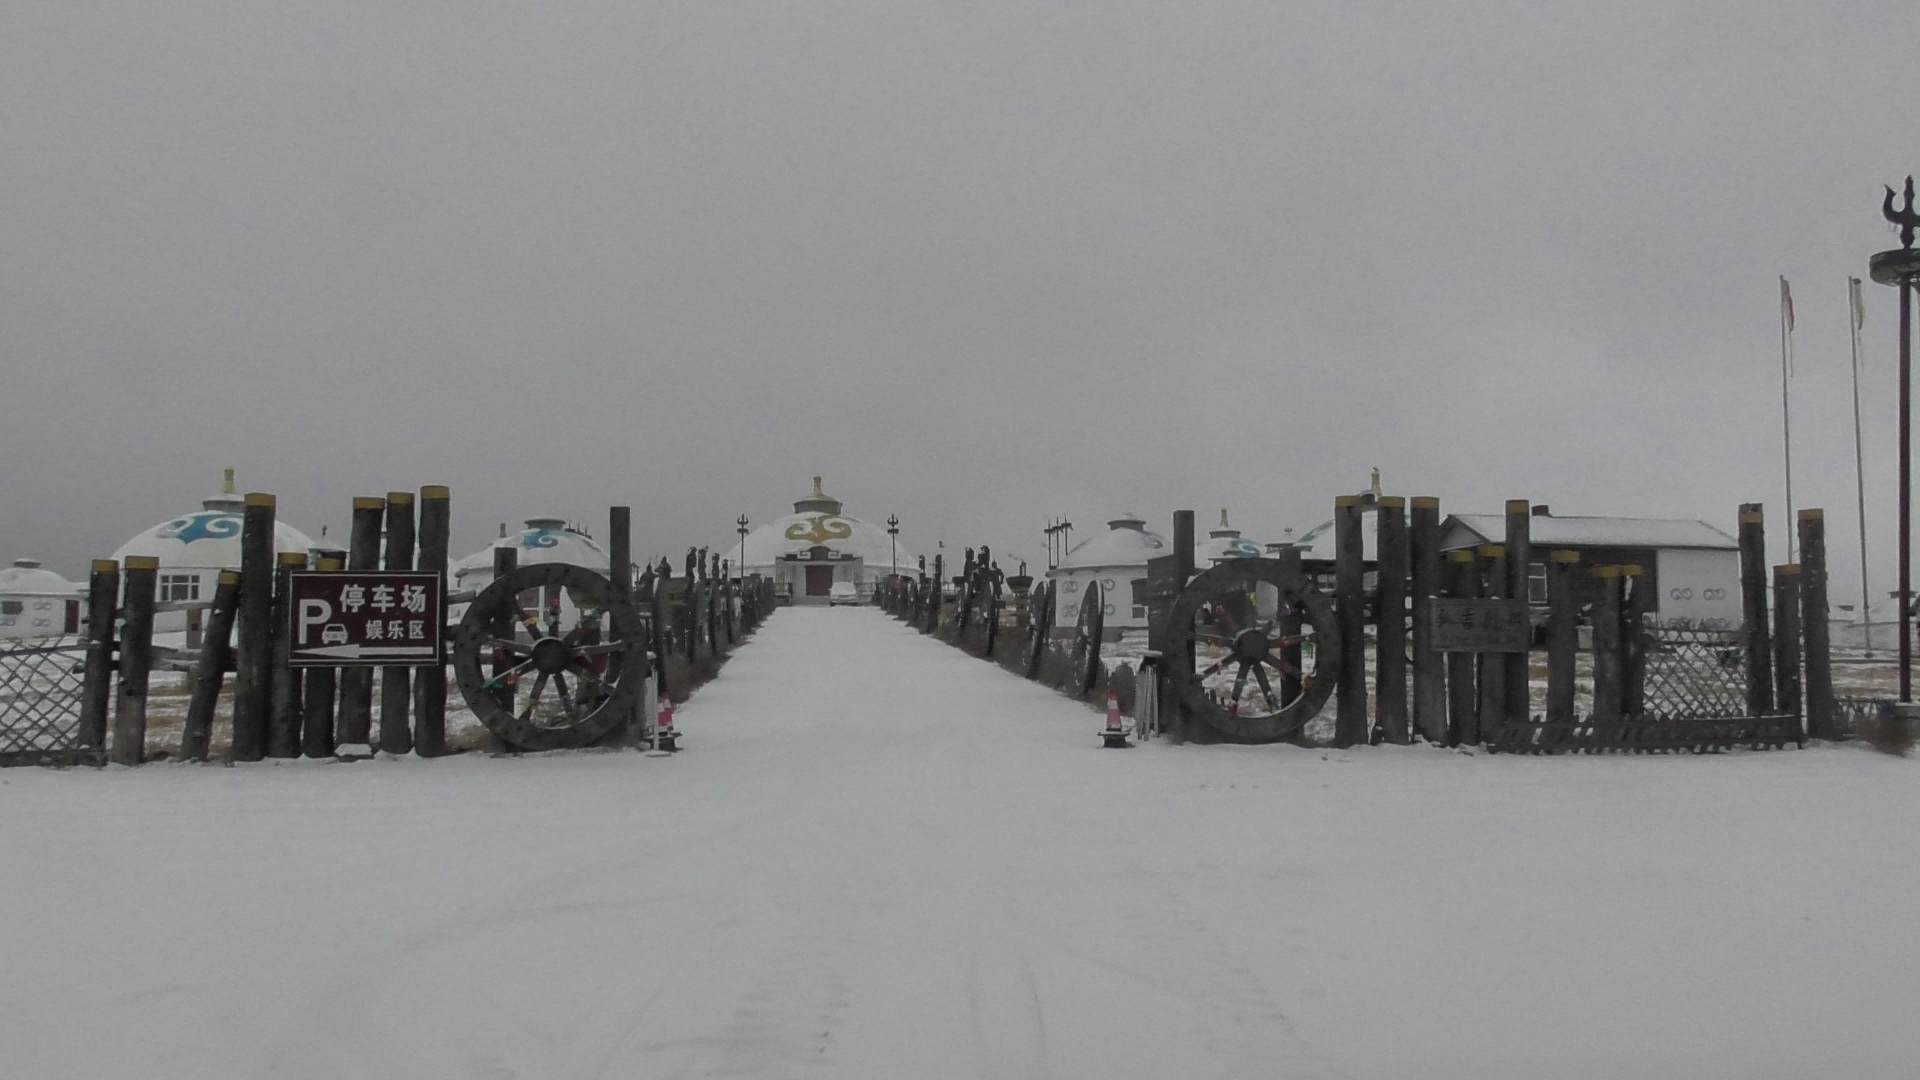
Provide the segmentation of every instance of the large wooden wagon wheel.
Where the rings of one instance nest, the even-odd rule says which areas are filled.
[[[1179,595],[1168,615],[1168,671],[1175,693],[1191,713],[1226,736],[1247,741],[1276,741],[1293,736],[1321,710],[1335,688],[1340,653],[1333,606],[1325,596],[1301,582],[1296,572],[1271,559],[1237,559],[1221,563],[1197,576]],[[1192,646],[1194,663],[1183,660]]]
[[[1028,637],[1026,645],[1025,676],[1030,680],[1038,677],[1050,641],[1054,614],[1054,600],[1057,582],[1048,581],[1034,592],[1029,608]]]
[[[1072,688],[1079,694],[1083,695],[1092,689],[1101,666],[1100,652],[1104,627],[1104,595],[1097,581],[1089,581],[1079,601],[1075,633],[1069,654],[1069,670]]]
[[[577,748],[596,744],[631,714],[635,693],[648,674],[645,662],[646,628],[632,603],[606,578],[591,570],[570,564],[546,563],[520,567],[493,582],[476,597],[454,635],[453,661],[457,683],[474,715],[510,746],[529,751]],[[577,613],[572,626],[566,626],[557,598],[544,613],[521,607],[521,595],[548,586],[564,587]],[[505,668],[491,677],[481,671],[485,659]]]

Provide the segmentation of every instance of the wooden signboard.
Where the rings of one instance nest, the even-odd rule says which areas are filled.
[[[446,611],[440,575],[435,572],[296,572],[291,575],[290,634],[292,666],[374,665],[387,666],[432,665],[441,661]]]
[[[1525,600],[1436,598],[1431,602],[1432,648],[1445,652],[1526,652],[1530,646],[1531,633],[1528,604]]]

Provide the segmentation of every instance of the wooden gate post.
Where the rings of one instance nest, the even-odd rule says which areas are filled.
[[[501,682],[494,690],[502,707],[510,712],[514,711],[516,687],[506,683],[502,677],[519,661],[509,650],[501,649],[495,652],[492,663],[492,675]],[[501,607],[490,631],[495,638],[508,641],[515,640],[517,621],[512,613],[519,609],[518,598],[514,597]],[[508,545],[493,548],[493,581],[499,581],[514,573],[517,568],[517,549]],[[657,619],[655,633],[659,634]]]
[[[411,691],[411,669],[403,666],[384,666],[381,671],[379,750],[396,755],[406,754],[412,750],[412,738],[408,722]],[[414,495],[409,491],[394,491],[387,494],[384,569],[388,571],[409,571],[414,569],[415,525]]]
[[[270,705],[273,637],[272,616],[275,543],[275,496],[264,493],[247,493],[244,504],[241,549],[242,558],[234,691],[231,760],[241,762],[259,761],[265,756]]]
[[[1799,549],[1802,568],[1800,628],[1804,644],[1806,730],[1808,737],[1829,740],[1841,738],[1833,685],[1829,623],[1828,573],[1823,510],[1809,507],[1798,512]]]
[[[610,581],[616,593],[630,602],[634,602],[633,564],[631,550],[631,507],[623,505],[609,506],[608,541]],[[634,744],[635,734],[644,728],[644,695],[636,693],[627,719],[614,727],[602,741],[603,746],[630,746]],[[613,657],[607,673],[614,676],[625,664],[624,658]],[[612,620],[610,616],[604,618],[604,626],[611,632]]]
[[[338,668],[333,666],[306,668],[303,681],[301,752],[309,758],[332,758],[336,752],[334,717]],[[324,556],[319,559],[317,569],[324,572],[338,572],[344,567],[340,559]]]
[[[1747,709],[1755,717],[1773,714],[1773,689],[1768,610],[1768,570],[1766,561],[1763,505],[1759,503],[1744,503],[1739,508],[1739,541],[1744,634],[1747,677]]]
[[[921,632],[931,634],[937,632],[941,616],[944,588],[944,553],[936,554],[927,607],[926,620]]]
[[[373,668],[365,665],[343,667],[338,678],[338,746],[371,749]],[[362,496],[352,499],[352,520],[347,569],[354,571],[378,570],[383,520],[386,504],[383,498]]]
[[[1478,705],[1480,736],[1483,742],[1498,743],[1507,720],[1506,703],[1506,672],[1510,664],[1519,660],[1515,655],[1495,652],[1475,653],[1478,669]],[[1482,595],[1490,599],[1507,599],[1506,550],[1501,544],[1484,544],[1475,549],[1479,561],[1475,570],[1482,580]]]
[[[1376,586],[1375,595],[1376,629],[1376,740],[1403,746],[1412,741],[1408,721],[1406,629],[1408,534],[1403,497],[1382,495],[1377,502]]]
[[[1444,744],[1447,733],[1444,658],[1432,648],[1432,599],[1441,592],[1440,501],[1433,497],[1414,497],[1411,504],[1410,524],[1411,600],[1413,671],[1412,675],[1413,725],[1429,743]]]
[[[115,659],[115,627],[120,591],[120,565],[116,560],[92,560],[88,585],[86,644],[78,739],[81,746],[104,751],[107,743],[107,728]]]
[[[115,764],[138,765],[144,760],[147,702],[152,656],[152,628],[159,561],[156,557],[132,555],[124,560],[123,622],[117,688],[109,760]]]
[[[201,650],[191,675],[191,693],[181,739],[181,757],[186,760],[205,761],[209,755],[215,714],[224,679],[233,657],[232,637],[242,577],[237,571],[225,570],[218,573],[216,586],[207,617]]]
[[[1802,704],[1800,620],[1802,567],[1798,564],[1781,564],[1773,568],[1775,630],[1774,643],[1774,671],[1776,682],[1775,708],[1778,714],[1799,716]]]
[[[1619,565],[1602,565],[1594,568],[1592,573],[1600,582],[1599,596],[1592,613],[1593,678],[1594,682],[1593,719],[1602,722],[1617,721],[1621,714],[1620,632],[1622,623],[1623,579]]]
[[[1299,697],[1303,691],[1302,679],[1303,647],[1298,639],[1303,628],[1300,610],[1298,606],[1285,606],[1280,610],[1276,628],[1283,639],[1296,639],[1281,645],[1279,651],[1282,662],[1293,674],[1281,674],[1281,701],[1289,702]],[[1296,590],[1304,586],[1301,550],[1295,547],[1285,547],[1272,556],[1279,566],[1281,580]]]
[[[1531,605],[1529,580],[1531,571],[1530,503],[1526,500],[1508,500],[1505,505],[1505,539],[1506,597]],[[1531,653],[1530,649],[1504,656],[1504,719],[1511,724],[1529,724],[1532,714]],[[1529,645],[1531,641],[1531,619],[1529,614]]]
[[[1575,699],[1578,606],[1574,585],[1574,574],[1579,561],[1578,551],[1556,550],[1549,553],[1547,567],[1549,616],[1547,629],[1548,677],[1546,718],[1550,723],[1569,724],[1577,720]]]
[[[266,755],[275,758],[294,758],[299,756],[301,715],[301,681],[297,672],[290,666],[291,637],[289,616],[292,572],[306,567],[307,555],[299,552],[280,552],[276,559],[273,602],[271,610],[272,634],[272,678]]]
[[[1621,714],[1626,717],[1639,717],[1644,711],[1647,617],[1656,609],[1650,579],[1643,567],[1637,564],[1621,566],[1622,587],[1629,589],[1623,601],[1620,636]]]
[[[1446,654],[1447,680],[1451,729],[1444,740],[1446,745],[1477,745],[1480,741],[1476,679],[1476,658],[1474,653],[1455,651]],[[1447,594],[1450,598],[1469,599],[1480,597],[1479,578],[1473,549],[1461,549],[1449,553],[1447,564],[1451,579],[1447,584]]]
[[[446,635],[442,629],[442,650],[433,663],[418,667],[413,688],[414,706],[415,750],[421,757],[437,757],[446,754],[445,729],[445,707],[447,698]],[[421,488],[418,554],[414,569],[435,573],[439,576],[441,596],[446,595],[450,539],[450,490],[444,485],[426,485]]]
[[[1345,747],[1368,742],[1369,728],[1366,675],[1362,507],[1360,495],[1336,496],[1335,517],[1335,601],[1341,651],[1337,695],[1334,746]]]

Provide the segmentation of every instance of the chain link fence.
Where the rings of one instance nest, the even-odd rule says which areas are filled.
[[[87,754],[81,745],[80,714],[86,644],[77,635],[0,642],[0,765],[38,764],[77,760]]]

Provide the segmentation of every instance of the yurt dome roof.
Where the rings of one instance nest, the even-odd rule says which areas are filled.
[[[1263,550],[1260,544],[1242,536],[1241,532],[1229,525],[1227,509],[1222,508],[1220,516],[1220,525],[1209,533],[1207,539],[1196,542],[1195,559],[1196,566],[1203,569],[1221,560],[1237,558],[1260,558]]]
[[[162,522],[132,537],[115,552],[113,558],[123,562],[129,556],[156,557],[162,567],[233,568],[240,567],[244,498],[235,491],[233,470],[227,469],[222,492],[202,501],[202,509]],[[276,553],[309,553],[318,547],[308,535],[276,518],[274,533]]]
[[[1109,530],[1091,537],[1074,546],[1061,561],[1058,570],[1144,566],[1149,559],[1165,554],[1168,546],[1165,538],[1146,529],[1144,519],[1133,513],[1124,513],[1108,522]]]
[[[73,597],[84,587],[66,579],[57,573],[43,568],[40,560],[23,558],[14,561],[12,565],[0,570],[0,594],[12,596],[48,596]]]
[[[541,516],[527,519],[523,530],[503,535],[487,547],[458,560],[451,567],[455,580],[478,569],[491,573],[495,548],[510,547],[517,550],[517,566],[541,563],[569,563],[605,574],[610,572],[610,556],[600,544],[582,530],[559,517]]]
[[[742,543],[738,537],[714,549],[721,558],[735,564],[734,570],[767,569],[791,555],[805,560],[816,547],[826,547],[830,558],[854,557],[863,560],[866,568],[900,573],[917,572],[918,562],[907,543],[887,531],[887,526],[844,515],[842,502],[824,493],[821,476],[815,476],[811,493],[794,502],[794,512],[752,528]],[[898,564],[893,562],[897,550]]]

